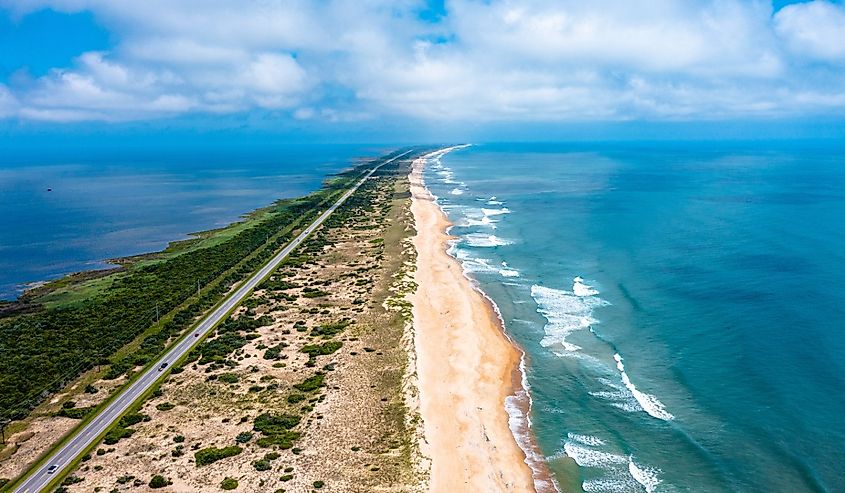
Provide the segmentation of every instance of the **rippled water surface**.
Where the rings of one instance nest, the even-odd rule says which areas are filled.
[[[533,399],[533,425],[540,447],[565,491],[615,492],[732,491],[766,492],[845,491],[845,165],[842,148],[828,145],[710,143],[637,145],[474,145],[432,161],[425,172],[429,186],[455,225],[452,232],[459,237],[453,249],[467,271],[498,304],[510,333],[528,353],[528,378]]]

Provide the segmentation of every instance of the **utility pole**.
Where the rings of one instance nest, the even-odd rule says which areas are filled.
[[[160,319],[159,306],[157,302],[155,309],[156,315],[156,323],[158,323]]]

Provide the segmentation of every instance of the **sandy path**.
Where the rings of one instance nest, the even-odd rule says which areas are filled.
[[[458,262],[446,253],[450,237],[444,232],[450,224],[424,186],[421,174],[424,160],[415,161],[411,176],[412,210],[417,231],[414,242],[418,257],[415,279],[419,287],[413,296],[413,313],[421,415],[424,421],[425,439],[421,452],[432,460],[430,491],[451,493],[462,491],[494,492],[499,491],[517,492],[534,491],[532,472],[508,425],[508,415],[504,407],[505,398],[513,394],[521,354],[504,335],[499,321],[489,302],[466,279]]]

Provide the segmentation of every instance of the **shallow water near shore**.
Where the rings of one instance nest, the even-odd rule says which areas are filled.
[[[840,332],[845,313],[845,176],[841,148],[815,144],[769,146],[759,143],[640,145],[475,145],[432,160],[426,170],[426,183],[454,224],[450,232],[458,237],[452,253],[499,307],[509,333],[527,352],[527,377],[533,401],[532,422],[537,441],[563,491],[617,492],[732,491],[845,491],[845,392],[845,336]]]
[[[277,199],[301,196],[319,188],[326,176],[352,166],[356,157],[381,155],[380,146],[362,145],[283,145],[285,146],[214,149],[191,148],[152,151],[102,150],[67,152],[45,150],[6,152],[0,162],[0,299],[14,299],[30,283],[52,279],[71,272],[107,267],[106,259],[158,251],[171,241],[184,239],[191,233],[226,226],[251,210],[269,205]]]

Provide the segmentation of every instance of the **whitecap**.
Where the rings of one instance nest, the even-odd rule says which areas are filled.
[[[592,449],[572,441],[567,441],[564,445],[564,451],[566,455],[574,460],[580,467],[590,467],[607,468],[607,467],[628,462],[628,458],[624,456]]]
[[[519,277],[519,272],[515,270],[509,269],[500,269],[499,272],[503,277]]]
[[[567,435],[569,440],[590,446],[600,446],[605,444],[605,442],[599,438],[591,435],[576,434],[571,432]]]
[[[606,301],[594,296],[582,297],[568,291],[533,285],[531,289],[531,294],[538,306],[537,311],[546,318],[547,322],[544,328],[546,334],[540,343],[545,347],[556,345],[561,345],[568,351],[578,351],[580,347],[566,341],[566,337],[572,332],[584,329],[599,321],[592,317],[592,310],[598,306],[607,305]]]
[[[576,296],[583,297],[598,295],[599,291],[595,289],[591,286],[587,285],[582,278],[579,276],[574,278],[573,283],[573,292]]]
[[[492,230],[496,228],[495,221],[488,215],[484,214],[483,209],[473,208],[467,208],[464,212],[464,217],[457,221],[457,225],[462,226],[481,226],[490,227]]]
[[[504,214],[507,214],[511,212],[508,208],[504,207],[496,209],[494,209],[482,208],[481,210],[485,216],[492,216]]]
[[[460,262],[464,272],[466,273],[489,272],[497,272],[499,269],[491,264],[490,260],[473,256],[466,250],[458,248],[457,245],[453,245],[448,252]]]
[[[463,241],[470,246],[475,247],[497,247],[511,244],[511,241],[503,239],[491,234],[476,233],[472,233],[463,237]]]
[[[593,479],[582,482],[582,490],[587,493],[617,493],[630,490],[632,485],[627,481],[619,479]]]
[[[454,188],[450,193],[453,195],[461,195],[465,192],[459,188]]]
[[[594,391],[588,392],[591,396],[610,401],[610,405],[627,412],[635,413],[644,412],[643,408],[634,397],[632,393],[624,386],[605,378],[599,378],[598,381],[613,390],[605,391]]]
[[[617,369],[619,370],[623,383],[644,410],[650,415],[658,419],[666,421],[674,419],[674,416],[666,410],[662,402],[658,400],[655,396],[639,391],[631,381],[625,370],[622,358],[618,353],[614,353],[614,358],[616,362]]]
[[[638,466],[633,460],[630,460],[628,466],[629,472],[634,479],[636,481],[644,487],[647,493],[653,493],[658,484],[661,482],[658,476],[660,471],[657,469],[649,467]]]

